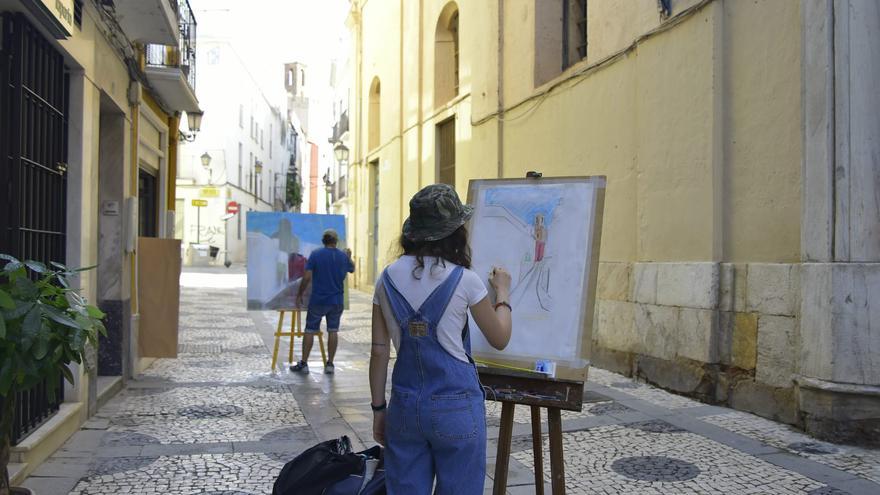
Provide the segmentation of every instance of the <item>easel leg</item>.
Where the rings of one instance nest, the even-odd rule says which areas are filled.
[[[557,408],[548,408],[551,470],[551,475],[552,491],[553,495],[564,495],[566,490],[565,485],[564,462],[562,439],[562,430],[561,411]]]
[[[273,355],[271,366],[271,370],[273,373],[276,371],[277,355],[278,355],[280,339],[283,325],[284,317],[284,310],[279,311],[279,318],[276,331],[275,336]]]
[[[502,402],[501,423],[499,432],[493,490],[493,495],[505,495],[507,486],[507,482],[509,467],[509,459],[511,448],[514,408],[515,404],[507,402]]]
[[[317,336],[319,344],[320,351],[322,356],[322,361],[325,366],[326,366],[327,361],[324,344],[323,339],[323,334],[322,332],[318,332]]]
[[[299,311],[296,310],[292,312],[291,319],[290,330],[289,353],[289,364],[292,365],[294,364],[294,341],[295,329],[297,325],[299,318]]]
[[[535,491],[536,495],[544,495],[543,466],[543,447],[541,427],[541,415],[539,406],[531,406],[532,435],[533,439],[533,449],[535,472]]]

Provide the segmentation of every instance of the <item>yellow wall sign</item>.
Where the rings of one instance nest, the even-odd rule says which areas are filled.
[[[74,8],[74,0],[25,0],[23,3],[35,16],[40,17],[41,22],[48,28],[56,38],[62,39],[70,36],[74,31],[74,20],[73,16]]]
[[[220,195],[220,190],[215,187],[205,187],[200,189],[200,197],[209,198],[218,198]]]
[[[193,199],[192,201],[192,205],[196,207],[207,207],[208,205],[208,201],[203,199]]]

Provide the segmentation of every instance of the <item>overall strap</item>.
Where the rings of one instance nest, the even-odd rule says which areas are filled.
[[[452,297],[462,278],[464,269],[460,266],[456,266],[452,273],[432,292],[419,309],[419,312],[424,319],[436,326],[443,315]]]
[[[403,329],[405,325],[416,313],[409,303],[396,287],[386,269],[383,273],[381,278],[391,309],[398,324]]]

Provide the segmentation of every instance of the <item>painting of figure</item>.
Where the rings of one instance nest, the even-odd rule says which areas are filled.
[[[503,356],[525,359],[552,359],[564,362],[579,359],[581,331],[583,327],[583,304],[592,245],[590,230],[595,191],[590,181],[546,181],[536,185],[532,183],[487,180],[472,182],[470,200],[476,210],[468,227],[473,254],[473,269],[485,276],[493,266],[502,266],[510,271],[513,279],[509,301],[513,309],[513,336]],[[471,337],[475,353],[499,354],[482,337],[478,329],[472,328]]]
[[[247,212],[247,266],[248,286],[247,290],[248,308],[252,310],[303,309],[298,307],[296,295],[301,281],[305,273],[307,260],[312,251],[322,246],[321,240],[323,232],[327,229],[334,229],[339,235],[339,247],[345,249],[345,218],[341,215],[325,215],[276,212]],[[308,291],[303,298],[306,305],[309,297]]]

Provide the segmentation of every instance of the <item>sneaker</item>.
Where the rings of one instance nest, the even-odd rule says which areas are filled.
[[[291,372],[300,372],[305,374],[309,374],[309,369],[307,363],[303,361],[299,361],[297,364],[293,365],[289,368]]]
[[[324,368],[324,373],[327,374],[334,374],[335,370],[335,365],[331,362],[327,362]]]

